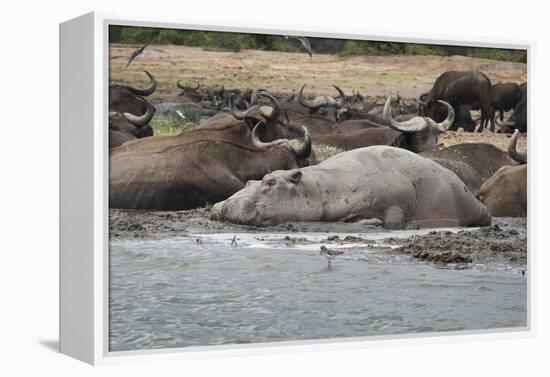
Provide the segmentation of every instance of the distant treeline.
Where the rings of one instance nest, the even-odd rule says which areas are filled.
[[[207,50],[230,51],[238,52],[243,49],[250,49],[295,52],[301,49],[299,41],[292,39],[286,39],[281,36],[243,33],[201,31],[120,26],[110,26],[110,43],[137,44],[145,43],[151,40],[156,44],[170,44],[201,47]],[[415,55],[436,55],[443,56],[458,55],[514,62],[527,62],[527,50],[502,49],[407,43],[354,40],[319,38],[309,38],[313,52],[319,54],[330,53],[344,56],[359,55],[394,55],[398,54]]]

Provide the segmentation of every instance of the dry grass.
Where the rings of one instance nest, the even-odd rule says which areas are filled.
[[[127,58],[137,46],[123,45],[112,45],[110,49],[111,55],[111,79],[122,80],[135,84],[145,83],[147,79],[142,70],[149,69],[160,82],[155,97],[162,99],[170,99],[177,95],[179,91],[175,84],[178,79],[186,81],[199,81],[208,85],[224,84],[226,88],[266,88],[273,92],[286,93],[299,89],[303,83],[308,83],[307,94],[330,94],[335,92],[331,84],[339,85],[350,94],[352,89],[359,89],[367,95],[386,95],[390,93],[399,93],[405,97],[415,97],[430,89],[436,77],[446,70],[462,70],[479,69],[488,75],[493,82],[504,81],[525,82],[527,77],[526,65],[522,63],[505,62],[458,56],[447,57],[435,56],[364,56],[342,57],[334,55],[315,55],[311,59],[307,54],[265,51],[245,50],[238,52],[205,51],[200,48],[169,45],[159,45],[149,46],[142,57],[138,57],[130,67],[125,68]]]

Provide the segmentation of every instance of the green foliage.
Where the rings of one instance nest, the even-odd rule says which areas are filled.
[[[237,52],[244,48],[254,48],[254,39],[251,35],[235,33],[209,32],[208,37],[208,43],[202,46],[208,50],[215,50],[230,51]]]
[[[155,30],[150,28],[140,27],[122,27],[118,36],[119,40],[124,41],[123,43],[140,44],[148,42],[151,38]]]
[[[448,55],[445,51],[441,46],[424,44],[418,44],[412,43],[410,44],[405,44],[405,53],[412,55]]]
[[[181,127],[181,120],[174,117],[155,117],[150,124],[154,131],[154,135],[175,135],[180,131]]]
[[[342,50],[340,54],[345,56],[356,55],[389,55],[400,54],[404,53],[405,48],[405,44],[401,43],[387,42],[370,41],[356,40],[348,40],[344,45]]]
[[[468,56],[488,59],[526,63],[527,59],[527,50],[513,50],[490,48],[470,48],[468,52]]]

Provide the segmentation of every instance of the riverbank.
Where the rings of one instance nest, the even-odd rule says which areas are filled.
[[[210,208],[200,208],[195,210],[166,212],[160,211],[152,211],[110,210],[110,235],[112,239],[138,239],[149,240],[179,237],[193,237],[197,234],[207,234],[224,233],[230,235],[240,233],[256,233],[260,238],[263,233],[281,233],[281,244],[309,243],[307,237],[295,238],[296,233],[327,234],[323,242],[329,247],[333,245],[343,245],[350,242],[362,244],[371,248],[391,248],[391,252],[403,253],[439,265],[496,262],[519,264],[527,264],[527,222],[525,218],[494,218],[491,227],[470,229],[410,230],[398,237],[393,237],[396,233],[366,222],[346,223],[289,223],[268,227],[258,227],[233,224],[210,220]],[[369,239],[369,234],[384,232],[388,234],[387,238]]]

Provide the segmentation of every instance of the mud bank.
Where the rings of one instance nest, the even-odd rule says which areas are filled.
[[[110,237],[121,239],[135,238],[146,239],[157,239],[177,237],[191,237],[195,234],[230,233],[281,233],[281,243],[295,242],[308,243],[307,237],[297,239],[292,233],[328,233],[324,242],[328,246],[348,243],[361,244],[373,248],[387,248],[388,252],[407,254],[419,259],[438,265],[466,265],[472,263],[496,262],[525,264],[527,260],[527,224],[525,218],[494,218],[491,227],[453,231],[446,230],[426,232],[425,230],[411,231],[412,235],[408,237],[393,237],[390,230],[387,238],[374,240],[368,238],[368,233],[387,232],[382,227],[365,222],[349,223],[289,223],[271,227],[258,227],[233,224],[210,220],[210,208],[200,208],[195,210],[166,212],[153,211],[110,210]],[[351,232],[362,235],[349,235]]]

